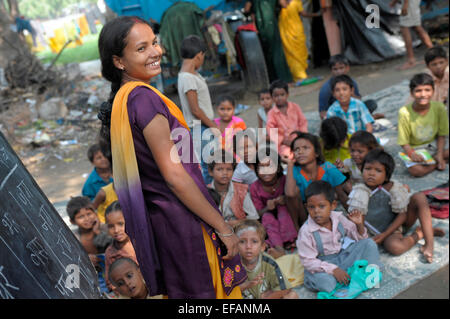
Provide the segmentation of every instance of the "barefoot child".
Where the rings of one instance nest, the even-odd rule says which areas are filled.
[[[446,138],[449,133],[449,123],[447,111],[445,107],[442,103],[431,100],[434,92],[434,83],[431,76],[425,73],[421,73],[413,76],[410,82],[410,91],[415,102],[402,107],[399,111],[398,116],[398,136],[397,143],[402,147],[405,154],[410,158],[412,162],[405,162],[409,172],[412,176],[419,177],[426,175],[436,169],[440,170],[444,170],[449,156],[448,148],[445,149]],[[424,149],[434,156],[435,164],[425,165],[425,159],[415,151],[419,149]]]
[[[220,196],[220,203],[219,208],[225,220],[230,226],[234,226],[242,219],[260,219],[257,211],[252,202],[249,191],[249,186],[245,184],[233,182],[231,181],[235,165],[232,155],[223,150],[220,150],[218,155],[214,154],[209,165],[209,174],[213,177],[213,182],[207,187],[215,190]]]
[[[276,261],[269,255],[264,252],[265,248],[265,241],[266,233],[264,227],[257,220],[244,220],[234,227],[235,231],[239,239],[238,249],[242,260],[242,264],[247,272],[247,281],[240,285],[243,297],[247,299],[298,299],[298,295],[291,288],[290,282],[285,277]]]
[[[113,239],[113,243],[105,250],[105,273],[108,274],[110,266],[117,259],[124,257],[132,259],[137,264],[138,264],[135,251],[128,236],[125,232],[125,220],[119,202],[117,200],[107,207],[105,212],[106,224],[108,229],[108,233]],[[109,289],[114,290],[114,287],[107,276],[106,281]]]
[[[331,185],[324,181],[313,181],[305,191],[306,205],[309,215],[307,222],[301,227],[297,241],[298,252],[302,263],[305,269],[304,274],[304,286],[314,291],[332,292],[338,283],[348,284],[350,278],[346,270],[353,265],[356,260],[365,259],[370,263],[382,267],[379,257],[378,247],[373,240],[367,238],[367,233],[361,213],[353,212],[346,217],[340,212],[334,211],[336,204],[334,191]]]
[[[267,115],[273,105],[273,100],[269,90],[268,89],[264,89],[259,92],[259,104],[262,106],[258,109],[257,113],[258,117],[258,127],[261,128],[266,128],[267,120]]]
[[[402,184],[391,180],[395,165],[393,157],[381,149],[376,149],[369,152],[365,158],[362,167],[362,171],[364,183],[355,185],[349,197],[349,206],[348,211],[352,213],[357,212],[363,214],[365,223],[372,235],[376,235],[372,239],[378,244],[382,244],[387,251],[394,255],[400,255],[412,248],[420,239],[425,238],[425,245],[420,249],[428,262],[432,262],[433,254],[434,236],[444,236],[443,230],[432,228],[432,218],[426,196],[421,192],[416,193],[411,196]],[[411,236],[403,236],[419,218],[420,225]]]
[[[285,254],[284,248],[291,249],[295,247],[295,241],[297,237],[297,232],[292,219],[285,202],[284,190],[286,178],[283,174],[283,170],[281,164],[281,160],[277,154],[275,161],[268,157],[261,161],[258,156],[256,164],[256,168],[258,180],[250,186],[250,194],[255,207],[261,217],[261,221],[268,234],[267,244],[269,245],[269,253],[272,257],[277,258]]]

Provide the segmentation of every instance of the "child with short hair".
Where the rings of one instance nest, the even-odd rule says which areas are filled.
[[[93,170],[84,184],[82,190],[82,195],[88,197],[92,201],[93,201],[99,190],[103,187],[113,182],[112,174],[111,169],[111,165],[107,157],[103,153],[100,144],[93,144],[88,150],[87,155],[89,160],[94,166]]]
[[[338,283],[349,284],[350,278],[346,270],[353,265],[355,261],[362,259],[367,260],[369,265],[373,264],[382,267],[379,257],[378,248],[374,241],[368,238],[367,230],[364,226],[364,220],[360,212],[352,212],[346,217],[340,212],[334,211],[336,205],[334,189],[327,181],[314,181],[305,189],[306,205],[309,215],[307,222],[300,229],[297,241],[298,252],[304,268],[304,286],[314,291],[332,292]]]
[[[426,175],[436,169],[440,170],[444,170],[449,156],[448,148],[445,149],[446,138],[449,133],[449,123],[447,111],[444,105],[440,102],[431,100],[434,92],[434,83],[432,77],[424,72],[413,76],[409,85],[411,94],[414,99],[414,102],[404,106],[399,110],[398,117],[398,137],[397,142],[412,161],[412,163],[405,162],[409,172],[412,176],[419,177]],[[425,159],[415,151],[418,149],[425,149],[431,153],[434,153],[435,164],[425,165]]]
[[[295,248],[295,241],[297,237],[297,231],[290,213],[286,204],[284,192],[286,178],[283,173],[283,169],[281,165],[281,160],[278,154],[261,159],[257,156],[256,167],[258,180],[250,186],[250,192],[253,203],[258,212],[261,217],[262,224],[266,230],[268,235],[267,243],[270,247],[268,252],[272,257],[277,258],[285,254],[285,248],[289,250]]]
[[[264,252],[266,247],[265,244],[266,232],[262,224],[255,220],[243,220],[233,228],[239,239],[238,248],[242,263],[247,273],[247,279],[244,283],[240,285],[243,297],[246,299],[298,299],[298,295],[291,288],[290,282],[286,278],[277,262],[268,254]]]
[[[424,57],[425,62],[428,69],[428,73],[432,76],[434,83],[434,93],[432,97],[432,100],[440,102],[444,104],[448,104],[449,82],[449,71],[448,56],[446,50],[441,46],[435,46],[426,50]]]
[[[322,121],[319,134],[321,138],[322,149],[324,156],[325,160],[329,162],[334,164],[339,169],[343,167],[343,163],[345,160],[350,158],[348,143],[351,136],[347,131],[347,126],[346,122],[342,119],[338,117],[331,117]]]
[[[262,89],[258,94],[258,98],[259,104],[262,106],[258,109],[257,113],[258,119],[258,127],[261,128],[266,128],[267,120],[267,115],[273,105],[273,100],[269,89]]]
[[[326,116],[328,118],[335,116],[339,117],[346,121],[348,128],[348,133],[352,134],[359,130],[365,130],[369,132],[373,131],[372,123],[374,123],[374,119],[365,104],[361,100],[353,98],[354,87],[352,79],[346,75],[339,75],[331,80],[331,87],[336,100],[328,109]]]
[[[228,152],[232,152],[233,142],[233,136],[239,131],[246,130],[246,125],[244,121],[240,118],[234,115],[235,109],[235,101],[233,97],[226,95],[218,97],[217,108],[217,112],[219,117],[214,119],[215,124],[218,126],[221,133],[222,139],[221,143],[222,147],[228,151]]]
[[[283,161],[287,161],[292,155],[290,147],[291,141],[290,134],[295,131],[308,132],[308,123],[306,118],[302,111],[301,107],[295,103],[288,101],[289,93],[288,85],[285,81],[277,80],[270,85],[270,92],[275,104],[269,112],[267,116],[267,130],[270,140],[277,144],[278,151]],[[271,129],[278,129],[272,131]]]
[[[105,252],[105,274],[109,274],[109,269],[112,263],[116,260],[124,257],[132,259],[137,265],[138,263],[134,248],[128,236],[125,231],[125,220],[119,202],[117,200],[107,207],[105,214],[105,218],[109,236],[113,238],[112,244],[108,246]],[[105,278],[108,286],[111,290],[115,290],[108,277]]]
[[[111,282],[117,289],[120,295],[120,299],[162,299],[163,295],[159,295],[152,297],[150,296],[145,282],[139,267],[135,261],[129,258],[123,257],[114,261],[109,268],[108,277],[110,278]]]
[[[212,176],[213,182],[207,186],[217,191],[221,197],[219,208],[222,213],[224,220],[231,226],[233,226],[243,219],[259,219],[258,213],[252,202],[249,191],[249,186],[245,184],[233,182],[231,181],[236,164],[232,154],[229,153],[224,150],[221,150],[213,154],[208,165],[209,173]]]
[[[255,166],[257,150],[257,143],[256,136],[253,130],[249,129],[247,130],[238,132],[234,135],[233,140],[233,150],[235,155],[238,162],[235,169],[233,174],[232,181],[249,185],[253,183],[258,180],[258,178],[255,172]]]
[[[108,206],[110,205],[114,202],[118,200],[118,198],[114,188],[114,185],[115,184],[111,183],[106,186],[102,187],[98,192],[93,201],[93,206],[97,211],[97,215],[102,223],[105,223],[105,212]]]
[[[391,155],[381,149],[374,149],[367,154],[362,165],[363,183],[355,185],[349,196],[348,210],[351,214],[356,212],[362,214],[364,222],[370,233],[374,235],[373,240],[378,244],[382,244],[387,251],[394,255],[400,255],[410,249],[421,239],[425,238],[425,245],[421,247],[421,251],[428,262],[432,262],[433,256],[434,236],[444,236],[444,230],[437,228],[432,228],[432,219],[426,196],[421,192],[416,193],[411,196],[405,186],[391,179],[395,166],[395,162]],[[421,223],[409,237],[404,235],[418,218]]]
[[[372,150],[376,148],[380,147],[377,140],[373,134],[365,131],[358,131],[353,134],[348,142],[348,146],[350,151],[351,158],[344,160],[343,166],[340,170],[344,173],[349,173],[351,186],[358,183],[362,183],[363,182],[361,170],[363,161],[366,155]],[[351,190],[351,187],[350,188],[348,194]]]
[[[308,133],[299,133],[292,143],[292,149],[294,153],[294,159],[288,163],[285,195],[291,198],[300,196],[299,201],[305,205],[306,200],[305,191],[308,186],[314,181],[321,180],[329,182],[336,190],[340,202],[346,209],[347,205],[347,195],[343,189],[343,185],[347,178],[332,164],[324,160],[319,139],[318,137]],[[307,217],[304,205],[300,205],[300,220],[305,221]]]

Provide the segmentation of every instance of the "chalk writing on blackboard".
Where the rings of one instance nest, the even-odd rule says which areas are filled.
[[[48,258],[49,258],[48,254],[44,249],[40,243],[39,243],[37,238],[36,237],[26,244],[26,248],[30,250],[31,252],[31,258],[33,262],[36,266],[44,265],[45,266],[48,262]]]
[[[0,267],[0,298],[5,299],[14,299],[13,295],[11,295],[10,290],[19,290],[19,288],[11,284],[6,276],[3,272],[4,268],[1,264]]]
[[[24,230],[23,226],[19,225],[12,217],[8,212],[5,212],[2,218],[2,223],[9,231],[11,235],[18,234],[22,231],[20,230]]]

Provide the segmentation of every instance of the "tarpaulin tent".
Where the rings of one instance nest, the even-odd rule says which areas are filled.
[[[226,0],[163,0],[165,1],[157,0],[105,0],[105,3],[115,12],[120,16],[124,15],[131,16],[133,15],[138,16],[146,20],[152,19],[159,23],[160,23],[164,12],[176,2],[192,2],[196,4],[199,8],[203,10],[211,6],[218,5]]]

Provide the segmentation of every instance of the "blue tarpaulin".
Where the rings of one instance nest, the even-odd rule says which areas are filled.
[[[203,10],[213,5],[217,5],[226,1],[224,0],[156,0],[105,0],[105,3],[116,13],[120,16],[126,15],[129,16],[137,16],[142,18],[148,20],[152,19],[159,23],[165,11],[175,3],[178,2],[192,2],[196,4],[199,8]]]

